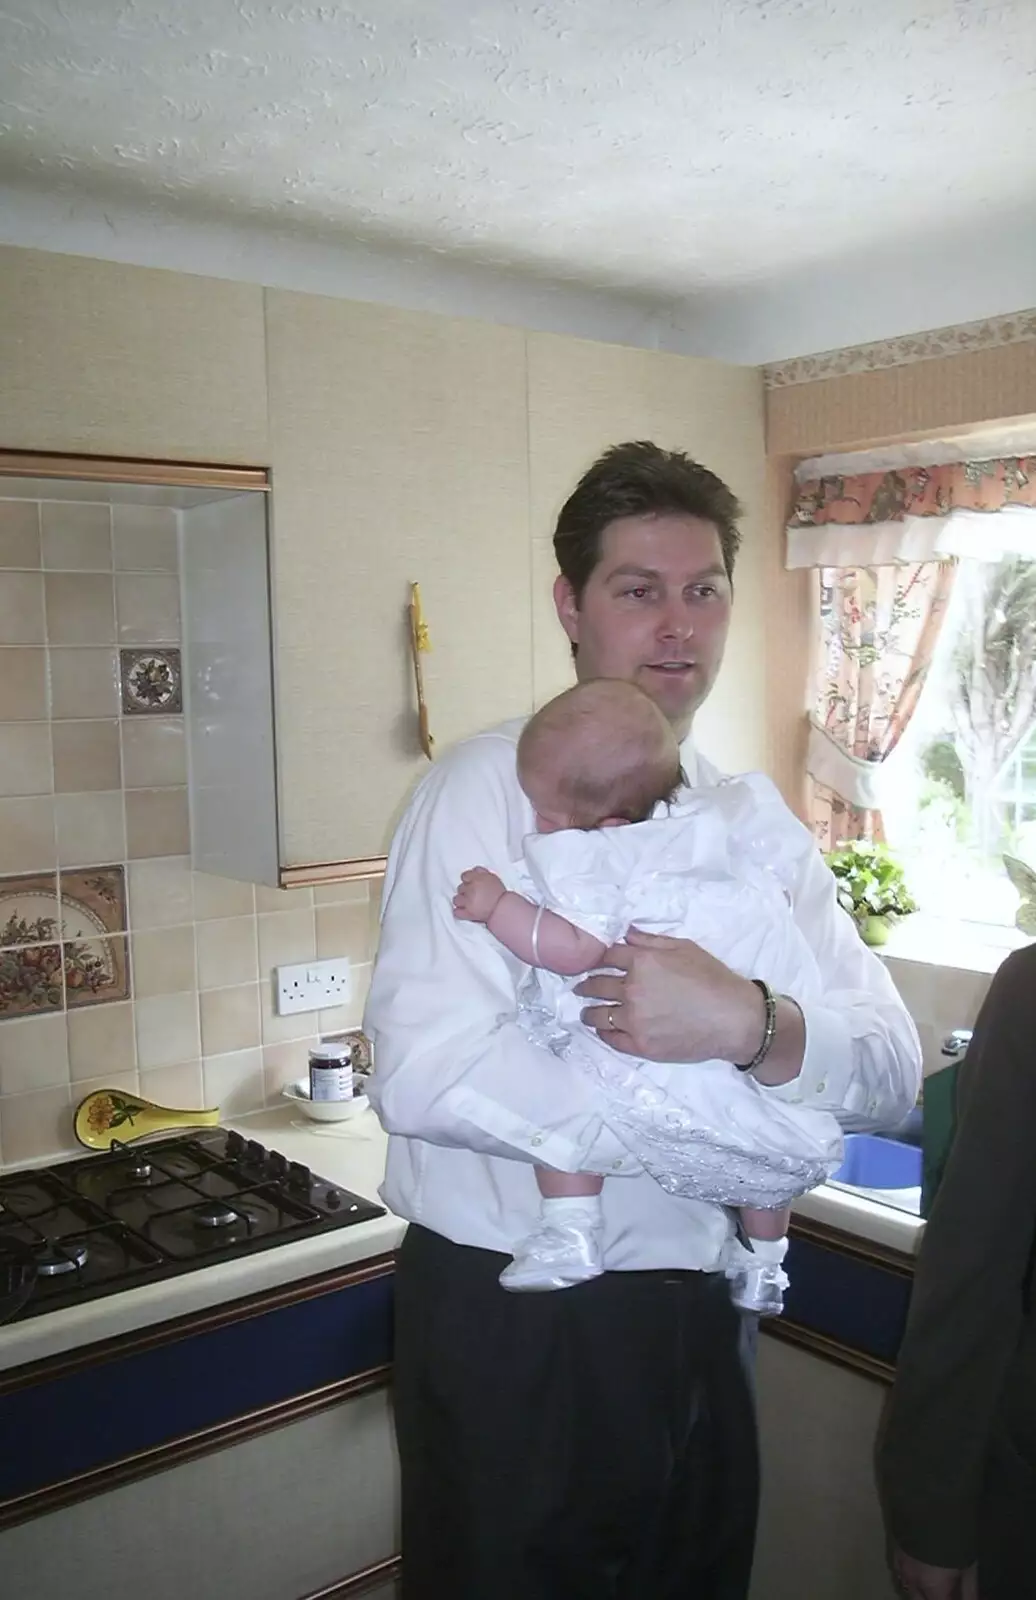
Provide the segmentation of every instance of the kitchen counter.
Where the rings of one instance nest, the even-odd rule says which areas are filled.
[[[846,1189],[825,1184],[794,1202],[792,1208],[793,1218],[824,1224],[858,1238],[913,1258],[918,1252],[925,1225],[920,1217]]]
[[[188,1272],[0,1328],[0,1372],[300,1280],[393,1252],[402,1237],[405,1225],[392,1214]],[[384,1169],[386,1138],[371,1110],[344,1124],[307,1124],[291,1109],[274,1108],[224,1124],[311,1168],[315,1173],[368,1199],[375,1200]]]
[[[391,1215],[261,1251],[0,1328],[0,1372],[73,1350],[392,1252],[400,1242],[406,1224]],[[316,1173],[368,1199],[376,1199],[384,1169],[386,1137],[371,1110],[346,1123],[327,1125],[305,1123],[291,1108],[271,1108],[225,1124],[310,1167]],[[924,1224],[918,1218],[844,1190],[824,1186],[794,1203],[793,1214],[804,1221],[817,1222],[911,1257],[916,1254]]]

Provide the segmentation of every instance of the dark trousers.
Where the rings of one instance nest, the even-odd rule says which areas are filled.
[[[743,1600],[748,1592],[758,1501],[758,1461],[752,1389],[742,1356],[740,1323],[722,1276],[682,1271],[611,1273],[580,1287],[546,1293],[508,1294],[496,1282],[506,1256],[455,1244],[411,1224],[399,1253],[396,1288],[395,1415],[402,1475],[403,1600]]]

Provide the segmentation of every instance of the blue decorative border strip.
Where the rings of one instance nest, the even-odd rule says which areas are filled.
[[[0,1452],[0,1515],[16,1501],[200,1433],[264,1411],[391,1363],[393,1278],[388,1269],[384,1274],[253,1315],[154,1345],[68,1367],[58,1361],[50,1378],[45,1365],[33,1379],[0,1395],[0,1437],[18,1445]]]

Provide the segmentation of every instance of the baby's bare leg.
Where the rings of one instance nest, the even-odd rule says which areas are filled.
[[[783,1238],[787,1232],[790,1220],[790,1208],[785,1207],[775,1210],[744,1206],[740,1208],[740,1216],[746,1232],[750,1239],[774,1241]]]
[[[603,1187],[603,1178],[593,1174],[575,1173],[566,1173],[538,1166],[534,1170],[540,1194],[546,1199],[591,1196],[599,1196]]]

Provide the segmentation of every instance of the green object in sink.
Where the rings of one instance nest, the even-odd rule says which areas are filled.
[[[943,1174],[957,1124],[957,1096],[961,1062],[956,1061],[925,1079],[924,1090],[922,1141],[923,1161],[921,1208],[922,1219],[928,1217]]]

